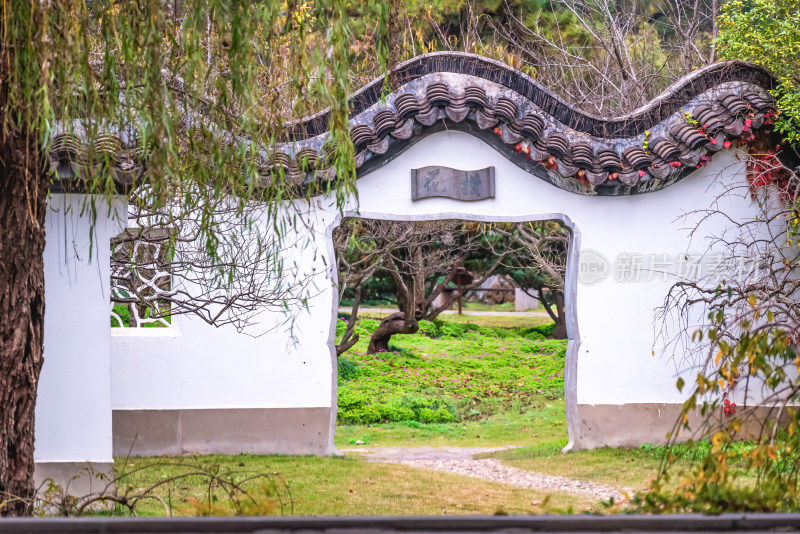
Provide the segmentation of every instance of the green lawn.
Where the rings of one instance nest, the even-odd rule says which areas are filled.
[[[486,304],[478,302],[462,302],[462,309],[472,311],[512,312],[516,312],[516,306],[514,302],[508,302],[500,304]],[[377,304],[362,304],[361,308],[377,308],[397,311],[397,304],[381,302]],[[351,303],[342,303],[341,308],[347,311],[350,307]],[[537,308],[526,311],[545,311],[541,303]],[[450,309],[457,310],[458,306],[456,301]]]
[[[531,405],[526,406],[522,413],[509,411],[491,416],[481,420],[452,423],[425,424],[417,422],[404,422],[364,425],[341,425],[337,427],[335,440],[336,446],[344,448],[378,446],[500,446],[508,445],[527,446],[544,443],[565,444],[567,433],[563,399],[536,401]],[[364,441],[363,445],[357,445],[356,441]]]
[[[482,311],[505,312],[516,312],[516,304],[513,302],[508,302],[500,304],[486,304],[478,302],[466,302],[462,304],[462,309],[470,311]],[[525,311],[544,311],[544,308],[539,304],[538,308],[533,308]],[[457,302],[453,308],[453,309],[457,309]]]
[[[566,440],[566,425],[563,398],[563,375],[566,341],[545,339],[531,327],[541,326],[540,318],[512,317],[527,321],[510,329],[494,325],[495,316],[469,316],[473,321],[470,326],[451,320],[457,316],[447,316],[447,320],[435,324],[423,323],[418,334],[393,336],[392,345],[396,352],[372,355],[365,354],[369,335],[377,325],[376,321],[362,320],[358,328],[361,338],[356,346],[341,358],[339,386],[339,424],[336,434],[336,446],[351,447],[361,440],[367,446],[461,445],[468,446],[534,445]],[[340,320],[340,334],[347,325]]]
[[[500,304],[487,304],[479,302],[462,302],[462,309],[472,311],[484,311],[507,312],[516,312],[516,307],[514,302],[508,302]],[[456,301],[452,309],[458,310],[458,306]]]

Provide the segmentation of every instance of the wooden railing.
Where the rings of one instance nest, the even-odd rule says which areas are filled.
[[[606,533],[610,532],[641,533],[691,532],[700,533],[723,532],[800,532],[800,514],[728,514],[717,516],[684,515],[680,516],[627,516],[623,515],[601,516],[584,515],[576,516],[489,516],[433,517],[336,517],[314,518],[227,518],[223,517],[158,519],[142,518],[76,518],[0,519],[0,533],[127,534],[139,533],[158,534],[278,534],[282,533],[305,534],[323,533],[328,534],[413,534],[498,533]]]

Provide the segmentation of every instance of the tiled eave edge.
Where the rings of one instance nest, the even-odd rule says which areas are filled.
[[[401,86],[381,99],[383,77],[376,80],[351,96],[351,135],[356,151],[356,165],[360,176],[381,165],[427,135],[446,129],[465,131],[482,138],[518,166],[564,189],[582,194],[625,195],[661,189],[706,164],[712,153],[723,149],[732,141],[748,139],[769,124],[775,103],[769,93],[775,82],[765,70],[742,62],[720,62],[690,73],[644,107],[620,118],[603,119],[577,111],[515,69],[484,57],[461,53],[435,53],[415,58],[394,68],[392,77]],[[263,173],[282,172],[292,184],[299,186],[332,178],[324,162],[327,112],[290,124],[286,141],[269,154],[264,153]],[[128,150],[111,135],[93,150],[112,154],[118,181],[128,181],[142,169],[136,148]],[[67,135],[55,137],[50,158],[64,180],[76,176],[81,146],[79,139]],[[690,113],[700,127],[690,125],[684,113]]]

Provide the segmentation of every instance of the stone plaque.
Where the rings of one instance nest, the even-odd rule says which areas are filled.
[[[493,166],[478,170],[461,170],[440,166],[432,166],[411,170],[412,200],[416,200],[431,197],[446,197],[466,201],[494,198],[495,194],[495,170]]]

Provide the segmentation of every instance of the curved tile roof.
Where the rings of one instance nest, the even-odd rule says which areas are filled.
[[[356,165],[360,176],[394,157],[425,136],[445,129],[466,131],[485,140],[518,166],[561,188],[581,194],[622,195],[658,190],[680,179],[709,162],[711,153],[727,148],[732,140],[753,138],[753,132],[769,124],[775,107],[769,92],[776,82],[766,70],[740,61],[718,62],[688,74],[642,108],[620,117],[601,118],[578,111],[522,73],[499,62],[471,54],[444,52],[423,55],[396,66],[391,75],[400,87],[386,96],[381,94],[385,78],[380,77],[351,96],[351,135],[356,151]],[[285,138],[272,153],[263,153],[264,174],[280,169],[293,185],[302,186],[330,179],[332,173],[325,167],[327,110],[288,125]],[[98,139],[93,152],[109,154],[118,179],[125,181],[141,170],[141,152],[135,147],[128,149],[120,138],[111,135]],[[79,137],[63,135],[55,137],[50,158],[64,181],[77,176],[83,150]]]

